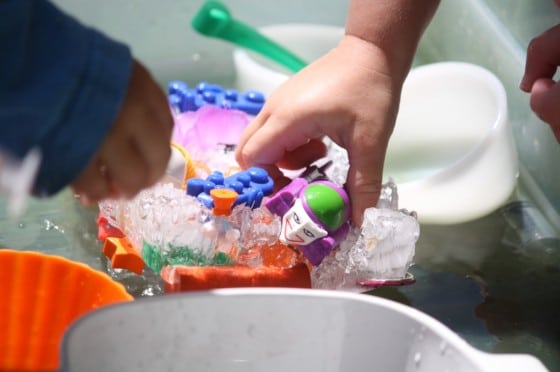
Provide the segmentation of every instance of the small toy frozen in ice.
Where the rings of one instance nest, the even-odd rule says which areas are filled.
[[[265,204],[270,211],[282,217],[282,226],[279,239],[282,243],[297,247],[311,263],[316,266],[345,238],[350,228],[350,203],[347,193],[343,188],[328,180],[321,180],[310,182],[303,178],[296,178],[292,182],[272,196]]]

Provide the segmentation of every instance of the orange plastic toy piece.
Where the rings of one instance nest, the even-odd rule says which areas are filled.
[[[160,274],[165,284],[165,288],[166,292],[180,292],[221,288],[252,287],[280,287],[311,288],[311,284],[310,273],[306,264],[301,263],[289,268],[262,267],[256,268],[245,266],[179,266],[165,266],[162,270]]]
[[[138,252],[127,238],[108,237],[104,242],[103,253],[111,260],[111,264],[113,268],[127,269],[139,275],[142,274],[144,267],[144,261]]]
[[[185,164],[182,182],[180,187],[184,190],[186,188],[186,184],[187,180],[196,176],[196,169],[195,164],[186,150],[180,145],[176,143],[172,142],[171,146],[176,149],[180,152],[184,159]]]
[[[92,310],[113,303],[134,300],[121,283],[114,281],[106,274],[81,263],[71,261],[66,258],[34,252],[0,249],[0,325],[0,371],[54,371],[59,369],[59,350],[63,335],[69,325],[80,316]]]
[[[119,228],[113,226],[109,223],[108,219],[100,214],[97,219],[98,231],[98,240],[105,241],[109,237],[113,237],[122,238],[126,236]]]
[[[233,190],[229,189],[223,189],[218,188],[210,190],[210,194],[212,198],[214,203],[213,214],[216,216],[229,216],[231,213],[231,209],[238,196],[237,192]]]

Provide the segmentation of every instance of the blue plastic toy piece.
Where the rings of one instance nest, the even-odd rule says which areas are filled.
[[[233,190],[237,192],[238,196],[233,206],[244,204],[254,209],[260,206],[264,197],[273,193],[274,182],[266,170],[258,167],[252,167],[244,171],[241,171],[225,178],[221,171],[214,171],[204,180],[200,178],[192,178],[188,180],[186,190],[187,194],[195,197],[207,207],[211,209],[215,206],[210,193],[213,188],[225,188]]]
[[[223,89],[220,85],[210,84],[207,82],[200,82],[195,89],[189,88],[185,82],[181,81],[173,81],[168,84],[168,99],[170,104],[173,109],[179,112],[194,111],[205,105],[215,105],[222,108],[239,110],[251,115],[257,115],[262,108],[265,102],[265,96],[260,92],[252,90],[242,93],[234,89]]]

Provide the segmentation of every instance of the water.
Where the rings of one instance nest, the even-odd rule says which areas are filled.
[[[437,139],[430,143],[414,144],[409,144],[405,147],[395,149],[387,155],[385,166],[385,175],[394,179],[395,182],[399,184],[420,180],[424,180],[448,168],[459,161],[475,148],[476,142],[470,141],[463,139],[450,142]]]
[[[387,298],[412,306],[438,319],[480,350],[499,353],[529,353],[538,357],[552,371],[560,371],[560,298],[558,288],[560,281],[560,249],[556,240],[547,239],[525,246],[513,244],[509,225],[500,210],[490,216],[465,224],[449,226],[423,225],[416,248],[415,265],[411,269],[417,280],[416,285],[373,290],[370,294]],[[27,211],[18,220],[10,220],[5,212],[6,200],[0,199],[0,246],[24,250],[36,250],[51,254],[55,254],[86,263],[95,268],[106,271],[107,263],[101,251],[101,243],[96,240],[96,208],[82,208],[68,190],[51,199],[30,200]],[[136,297],[158,294],[158,287],[152,282],[148,283],[136,280],[133,293]],[[131,282],[131,277],[122,276],[120,280]],[[146,289],[147,284],[155,286]]]

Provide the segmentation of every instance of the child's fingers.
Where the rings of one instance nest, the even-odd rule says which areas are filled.
[[[261,112],[250,122],[244,130],[237,145],[236,152],[236,159],[241,167],[246,168],[250,166],[250,155],[246,153],[245,145],[252,137],[264,124],[269,119],[269,115],[266,111],[266,105]]]
[[[312,163],[326,156],[327,154],[327,149],[325,143],[320,139],[312,139],[307,143],[299,147],[292,151],[286,152],[281,160],[277,164],[279,167],[290,170],[295,170],[307,167]]]
[[[349,194],[352,206],[352,221],[357,226],[361,226],[365,209],[376,206],[381,191],[383,172],[383,164],[385,156],[386,142],[385,143],[371,133],[371,128],[366,128],[363,132],[357,133],[353,139],[346,139],[352,143],[347,147],[350,167],[348,172],[346,185],[345,186]]]
[[[150,97],[150,101],[145,104],[151,104],[151,111],[142,117],[143,123],[138,130],[135,137],[138,148],[143,155],[149,170],[148,180],[151,185],[159,180],[164,173],[171,154],[170,143],[174,122],[169,108],[169,104],[164,92],[158,87],[154,80],[150,81],[152,95]]]
[[[114,141],[110,141],[104,146],[100,152],[100,158],[112,160],[110,162],[107,160],[106,164],[113,183],[119,193],[126,197],[132,197],[145,187],[150,186],[149,170],[149,166],[145,160],[145,156],[142,154],[140,149],[131,141],[118,142]]]
[[[122,135],[131,138],[133,145],[145,164],[146,180],[144,187],[154,184],[163,174],[170,156],[170,140],[173,127],[173,119],[169,108],[169,104],[165,94],[153,79],[148,71],[139,63],[135,62],[128,93],[120,114],[115,124]],[[137,187],[130,185],[132,192]]]
[[[319,138],[323,135],[316,131],[314,132],[307,126],[303,123],[296,125],[284,122],[274,116],[268,118],[267,122],[262,124],[257,121],[254,126],[249,128],[247,134],[240,143],[237,154],[238,160],[243,167],[247,167],[253,165],[273,165],[282,160],[287,152],[290,152],[308,143],[315,138]]]
[[[558,65],[560,65],[560,48],[557,47],[560,45],[560,24],[543,33],[532,40],[528,46],[527,53],[525,72],[521,82],[520,87],[523,91],[527,92],[531,91],[531,87],[536,80],[540,78],[552,78],[556,71]]]
[[[109,196],[110,190],[110,175],[108,172],[107,166],[97,159],[91,161],[78,177],[72,184],[72,187],[74,191],[79,197],[83,205],[91,205]]]
[[[274,183],[274,190],[275,192],[281,189],[287,185],[291,182],[291,179],[285,176],[284,174],[277,166],[273,165],[262,165],[260,167],[267,171],[268,175],[273,179]]]
[[[138,148],[138,154],[142,157],[146,167],[147,174],[146,181],[148,185],[153,184],[159,180],[165,171],[171,153],[170,146],[170,134],[167,134],[159,123],[147,123],[147,125],[140,126],[137,133],[133,137],[135,148]]]
[[[531,94],[530,104],[531,108],[539,118],[548,123],[551,127],[558,141],[560,142],[560,108],[557,103],[560,102],[560,84],[548,79],[539,79],[534,82]]]
[[[352,207],[352,221],[357,227],[362,225],[364,211],[368,208],[375,207],[379,197],[381,189],[381,175],[376,173],[371,167],[371,162],[368,167],[366,164],[361,164],[358,162],[352,162],[348,173],[347,182],[345,186],[349,194]]]

